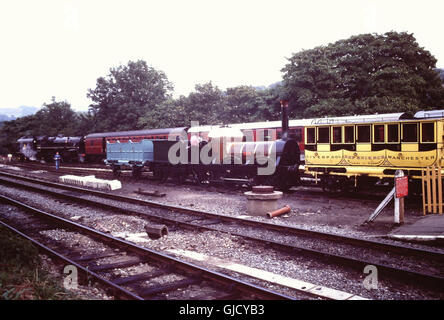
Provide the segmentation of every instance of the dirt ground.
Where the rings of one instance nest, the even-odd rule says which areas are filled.
[[[322,194],[322,189],[310,187],[298,187],[285,194],[278,201],[278,209],[288,204],[292,209],[290,213],[271,219],[265,217],[257,218],[266,221],[271,221],[282,224],[288,224],[321,231],[360,236],[383,236],[398,227],[394,222],[393,200],[371,224],[363,224],[378,206],[380,201],[374,200],[364,195],[362,200],[355,196],[342,195],[337,197]],[[171,204],[197,209],[205,210],[221,214],[238,215],[247,215],[247,200],[243,193],[248,190],[231,190],[225,187],[203,187],[192,185],[176,185],[171,183],[161,184],[155,181],[143,180],[145,181],[122,181],[122,189],[113,191],[115,193],[136,198]],[[416,202],[406,201],[405,206],[405,224],[411,224],[423,218],[420,205]],[[158,197],[141,195],[135,192],[139,188],[146,191],[164,193],[166,197]],[[380,193],[376,199],[384,199],[384,194]]]
[[[290,193],[285,193],[282,198],[278,200],[278,208],[288,205],[292,208],[290,213],[271,219],[264,217],[254,217],[258,219],[275,223],[292,225],[320,231],[357,236],[384,236],[398,227],[394,222],[393,200],[373,222],[368,224],[363,224],[377,207],[388,191],[382,191],[372,195],[342,195],[334,196],[323,193],[321,188],[313,187],[297,187],[291,189]],[[170,182],[163,183],[143,177],[137,180],[124,175],[120,180],[122,184],[122,189],[109,191],[118,194],[158,202],[214,212],[220,214],[237,215],[247,215],[247,200],[243,193],[248,189],[213,186],[205,187],[192,184],[186,184],[178,185]],[[404,225],[412,224],[423,218],[422,211],[421,198],[411,199],[406,198]],[[40,170],[35,171],[19,168],[11,170],[13,173],[30,175],[51,180],[57,181],[57,173]],[[145,191],[165,193],[164,197],[147,196],[136,193],[139,188]],[[109,180],[114,179],[110,174]]]

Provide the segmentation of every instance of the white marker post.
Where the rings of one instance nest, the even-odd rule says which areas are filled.
[[[396,170],[395,175],[395,183],[394,206],[394,224],[400,224],[404,223],[404,197],[408,195],[408,176],[404,176],[403,170]]]

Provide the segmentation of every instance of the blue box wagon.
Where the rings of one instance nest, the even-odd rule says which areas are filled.
[[[143,139],[139,142],[133,142],[130,140],[123,142],[107,143],[106,152],[106,158],[105,163],[113,168],[114,175],[119,177],[121,169],[127,168],[131,168],[134,176],[140,176],[142,168],[153,162],[154,158],[154,149],[152,140]]]

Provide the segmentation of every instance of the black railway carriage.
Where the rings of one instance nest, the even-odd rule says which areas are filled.
[[[339,190],[350,187],[368,187],[370,183],[385,179],[392,182],[396,170],[401,168],[410,178],[411,182],[418,182],[421,177],[421,168],[441,163],[442,159],[444,115],[444,110],[417,112],[414,116],[407,113],[402,113],[319,119],[313,121],[312,125],[305,127],[305,155],[306,159],[305,172],[320,178],[324,189]]]

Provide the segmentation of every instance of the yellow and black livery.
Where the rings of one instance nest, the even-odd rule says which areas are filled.
[[[441,165],[443,160],[444,110],[435,110],[431,111],[420,111],[414,115],[407,113],[398,113],[318,119],[313,120],[311,125],[305,127],[305,172],[319,178],[326,189],[341,189],[346,185],[357,187],[386,178],[393,178],[396,170],[401,169],[414,181],[421,178],[421,169],[434,165]]]

